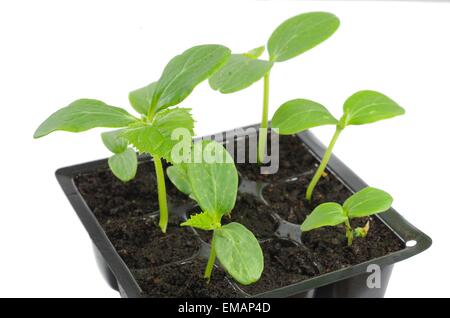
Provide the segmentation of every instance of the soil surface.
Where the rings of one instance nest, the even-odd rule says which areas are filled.
[[[298,178],[298,179],[286,182],[280,182],[269,184],[263,189],[262,194],[264,199],[275,211],[281,218],[292,223],[301,224],[317,205],[326,202],[333,202],[342,203],[352,194],[332,173],[328,173],[321,178],[315,188],[311,205],[305,198],[306,190],[313,174],[309,174]]]
[[[320,273],[318,266],[314,263],[313,254],[306,248],[287,240],[279,239],[274,239],[261,243],[264,256],[264,270],[261,279],[254,284],[245,286],[239,285],[240,288],[251,295],[254,295],[268,291],[316,276]]]
[[[280,171],[275,175],[259,176],[259,166],[250,164],[237,164],[243,182],[255,181],[264,187],[261,195],[240,193],[230,219],[224,216],[224,223],[232,221],[240,222],[256,234],[264,251],[265,265],[261,280],[254,285],[238,287],[252,295],[264,292],[395,252],[404,248],[404,243],[376,217],[353,220],[353,226],[362,226],[370,219],[370,229],[367,238],[356,238],[352,246],[347,248],[344,228],[340,226],[322,228],[305,233],[296,242],[278,238],[276,233],[294,232],[291,238],[295,239],[300,237],[299,225],[317,204],[330,201],[342,203],[352,193],[330,172],[322,177],[314,193],[312,206],[304,200],[306,188],[318,163],[296,136],[280,136]],[[75,182],[82,197],[93,212],[117,251],[132,272],[146,296],[153,297],[238,297],[244,295],[235,289],[226,273],[219,268],[214,269],[211,283],[206,284],[202,276],[206,261],[200,258],[199,251],[210,238],[210,233],[179,226],[188,213],[193,211],[194,202],[181,193],[167,180],[166,185],[171,208],[171,220],[166,234],[161,233],[157,220],[158,204],[155,173],[152,161],[147,160],[140,163],[136,178],[130,182],[124,183],[114,177],[105,164],[104,168],[88,173],[84,173],[75,178]],[[278,218],[295,224],[279,223]]]
[[[80,193],[88,205],[100,221],[105,218],[117,216],[118,217],[142,216],[158,210],[158,198],[156,184],[156,177],[153,162],[147,160],[139,163],[136,177],[132,180],[125,183],[116,178],[107,167],[103,169],[90,173],[85,173],[75,178],[75,182]],[[188,202],[192,202],[187,196],[177,190],[166,177],[166,184],[168,199],[173,205],[180,205]]]
[[[256,163],[251,164],[247,163],[237,163],[237,167],[240,174],[245,178],[252,181],[271,182],[289,179],[314,170],[314,165],[317,161],[297,136],[279,136],[279,168],[277,174],[261,174],[261,166]],[[271,144],[269,141],[268,146],[268,154],[271,155]],[[246,155],[248,159],[248,150]],[[270,167],[270,164],[265,165]],[[272,154],[273,157],[276,154]]]
[[[193,256],[200,248],[200,243],[194,231],[190,228],[178,226],[183,220],[169,222],[167,229],[166,234],[162,233],[158,225],[158,217],[130,217],[128,218],[111,218],[102,224],[108,237],[112,242],[119,254],[130,269],[140,269],[158,266],[185,259]]]
[[[135,278],[147,297],[167,297],[190,298],[232,298],[244,296],[238,292],[228,280],[224,271],[217,267],[212,272],[211,280],[208,284],[203,277],[203,272],[206,265],[206,260],[200,260],[196,259],[182,264],[173,264],[145,271],[138,271],[134,272]]]
[[[273,237],[279,225],[274,215],[274,209],[273,209],[255,196],[248,194],[241,194],[237,196],[236,204],[230,215],[222,217],[222,224],[227,224],[233,222],[237,222],[242,224],[250,230],[258,240],[264,240]],[[212,236],[212,231],[206,231],[196,230],[203,241],[210,243]],[[200,213],[201,209],[197,207],[188,213],[188,215]]]

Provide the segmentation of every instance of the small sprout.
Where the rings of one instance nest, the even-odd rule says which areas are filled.
[[[342,206],[335,202],[323,203],[316,207],[300,226],[302,232],[306,232],[315,229],[326,226],[336,226],[341,224],[345,224],[347,241],[348,246],[352,245],[354,237],[366,237],[369,230],[369,222],[362,228],[351,229],[350,219],[365,217],[375,214],[387,211],[391,207],[393,199],[389,194],[381,190],[371,187],[366,187],[349,197]]]
[[[233,54],[225,66],[212,76],[209,81],[211,87],[223,93],[232,93],[246,88],[264,77],[263,106],[261,126],[258,144],[258,162],[263,163],[265,159],[268,123],[269,99],[269,79],[271,68],[275,62],[282,62],[295,57],[313,48],[327,39],[336,31],[340,24],[339,20],[335,15],[325,12],[311,12],[295,16],[287,20],[277,27],[268,40],[267,47],[269,55],[269,61],[258,59],[264,51],[264,46],[259,47],[243,54]]]
[[[358,227],[354,229],[354,237],[358,237],[365,238],[367,235],[369,231],[370,227],[370,221],[367,221],[364,227]]]
[[[238,186],[238,176],[236,168],[230,155],[223,146],[213,141],[202,141],[194,144],[191,162],[176,164],[168,168],[167,172],[171,181],[178,189],[197,201],[202,211],[201,213],[193,215],[181,225],[193,227],[202,230],[213,231],[209,259],[203,276],[209,281],[211,276],[215,261],[217,257],[221,265],[237,282],[246,285],[256,282],[260,277],[263,270],[264,262],[261,248],[254,234],[241,224],[234,222],[225,225],[221,224],[222,216],[230,214],[235,204]],[[193,159],[198,158],[204,158],[210,155],[209,160],[203,159],[199,163]]]
[[[335,125],[336,129],[331,141],[323,157],[321,162],[306,191],[306,199],[311,202],[313,190],[320,178],[324,173],[336,142],[343,129],[350,125],[359,125],[372,123],[381,120],[390,118],[404,114],[405,110],[387,96],[375,91],[366,90],[357,92],[351,96],[345,101],[343,109],[344,113],[339,121],[322,105],[312,101],[304,99],[297,99],[289,101],[280,106],[272,118],[272,127],[278,130],[279,134],[286,135],[295,134],[314,127],[326,125]]]
[[[53,114],[39,126],[35,133],[33,138],[39,138],[57,130],[73,132],[80,132],[99,127],[116,128],[121,129],[103,133],[101,137],[104,144],[113,154],[108,161],[108,165],[115,176],[125,182],[134,178],[137,170],[137,158],[132,146],[142,153],[149,153],[153,158],[156,172],[160,213],[160,227],[162,231],[166,231],[168,220],[168,213],[164,173],[161,158],[171,163],[171,149],[178,141],[172,140],[171,136],[173,131],[178,128],[184,128],[193,135],[194,122],[190,113],[190,109],[184,108],[168,108],[182,102],[199,83],[207,79],[225,63],[231,54],[229,49],[220,45],[199,45],[191,48],[172,59],[167,65],[158,81],[130,93],[129,100],[134,110],[140,114],[141,118],[137,118],[121,108],[108,105],[100,101],[91,99],[80,99],[61,109]]]

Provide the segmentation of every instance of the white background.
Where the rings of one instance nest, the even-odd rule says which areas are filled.
[[[82,134],[56,133],[39,140],[31,139],[35,128],[51,113],[78,98],[96,98],[113,105],[128,107],[127,92],[156,80],[164,66],[171,57],[194,45],[208,43],[221,43],[240,53],[262,45],[276,26],[287,18],[305,11],[324,10],[335,13],[341,20],[341,27],[329,41],[295,59],[275,65],[272,73],[271,94],[271,114],[284,101],[299,97],[315,100],[327,106],[336,116],[340,116],[343,101],[359,89],[374,89],[385,93],[407,109],[405,116],[363,127],[353,127],[344,132],[334,152],[369,184],[385,189],[393,195],[395,208],[414,224],[433,238],[434,244],[427,252],[396,265],[386,297],[415,297],[450,296],[448,285],[450,211],[448,206],[450,174],[448,168],[450,125],[450,3],[391,2],[219,1],[43,1],[36,1],[1,1],[0,8],[0,127],[1,132],[0,181],[0,296],[119,297],[103,281],[95,265],[89,238],[54,178],[54,172],[57,168],[108,156],[96,130]],[[222,96],[203,83],[182,105],[194,108],[198,136],[253,123],[260,121],[262,87],[261,82],[244,91]],[[332,129],[327,127],[314,130],[325,143],[331,138]]]

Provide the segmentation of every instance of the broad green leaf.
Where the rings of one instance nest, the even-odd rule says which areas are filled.
[[[186,165],[184,164],[176,164],[178,165],[171,166],[166,169],[167,174],[171,182],[175,185],[177,189],[187,195],[191,195],[192,191],[188,175],[187,174]]]
[[[376,91],[364,90],[366,91],[360,91],[348,98],[344,104],[344,114],[341,120],[341,125],[344,127],[348,125],[358,125],[372,123],[377,121],[394,117],[405,113],[405,110],[390,98]]]
[[[382,190],[371,187],[367,187],[357,192],[350,197],[344,202],[343,207],[349,218],[354,218],[368,216],[388,210],[392,206],[393,198],[389,194]]]
[[[243,54],[243,55],[248,57],[251,58],[256,59],[260,57],[264,52],[265,50],[265,45],[258,47],[251,50]]]
[[[208,212],[204,212],[190,216],[190,218],[186,221],[182,223],[181,222],[181,226],[189,226],[203,230],[213,230],[221,227],[220,218],[217,214],[207,213]]]
[[[260,60],[246,56],[242,54],[232,54],[226,64],[209,78],[209,83],[212,89],[219,91],[224,94],[231,93],[247,88],[255,82],[261,79],[266,74],[269,72],[273,64],[272,62]]]
[[[193,130],[194,122],[190,113],[190,109],[180,108],[175,108],[173,109],[166,109],[157,113],[152,123],[139,123],[123,130],[121,136],[125,138],[142,153],[147,153],[159,156],[170,162],[173,160],[171,155],[173,147],[183,141],[172,139],[172,134],[175,129],[184,129],[193,135]],[[189,146],[191,142],[189,138]]]
[[[114,154],[113,156],[108,159],[108,164],[111,170],[116,177],[125,182],[129,181],[135,177],[137,169],[137,156],[133,149],[129,148],[122,152]]]
[[[194,146],[194,152],[193,156],[194,162],[186,164],[187,172],[193,195],[202,210],[211,213],[217,213],[221,215],[230,213],[235,204],[238,185],[238,174],[232,158],[225,148],[216,142],[212,141],[197,142]]]
[[[296,99],[287,102],[280,106],[272,118],[272,127],[279,129],[279,134],[288,135],[298,133],[307,129],[324,125],[336,125],[338,122],[324,106],[313,101],[302,99]]]
[[[137,119],[122,108],[110,106],[98,100],[88,99],[81,99],[73,102],[69,105],[55,112],[40,125],[34,134],[34,138],[40,138],[54,131],[61,130],[71,132],[81,132],[98,127],[117,128],[126,126],[136,121]]]
[[[149,112],[156,86],[158,82],[154,82],[146,86],[133,91],[129,93],[129,99],[130,103],[135,110],[139,113],[146,116]]]
[[[244,285],[248,285],[259,280],[264,268],[264,260],[261,248],[253,233],[241,224],[233,222],[226,225],[214,231],[214,247],[218,258],[222,266],[235,280]]]
[[[280,62],[293,58],[316,46],[330,37],[337,29],[340,23],[338,18],[333,14],[325,12],[311,12],[298,15],[291,18],[282,23],[272,34],[268,42],[268,50],[271,61]]]
[[[178,104],[186,98],[198,84],[205,80],[223,65],[226,61],[231,53],[229,49],[220,45],[199,45],[191,48],[171,60],[165,68],[158,82],[154,95],[152,108],[154,113],[161,109]]]
[[[123,131],[121,128],[120,130],[116,130],[107,132],[103,132],[101,135],[102,140],[104,144],[111,152],[116,153],[120,153],[124,152],[127,148],[129,143],[126,139],[121,136],[121,135]]]
[[[342,206],[337,203],[331,202],[321,204],[314,209],[307,217],[300,227],[303,232],[309,231],[318,228],[326,226],[333,226],[346,222],[347,218],[344,213]]]

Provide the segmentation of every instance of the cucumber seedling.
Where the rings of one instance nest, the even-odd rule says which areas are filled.
[[[196,85],[205,80],[224,64],[231,53],[229,49],[220,45],[199,45],[191,48],[169,61],[158,81],[130,93],[129,100],[132,107],[140,114],[140,118],[135,117],[122,108],[108,105],[101,101],[92,99],[79,99],[54,113],[40,125],[34,134],[34,138],[39,138],[58,130],[73,132],[80,132],[99,127],[116,128],[120,129],[103,133],[102,138],[104,144],[113,154],[108,161],[108,165],[115,176],[125,182],[134,178],[137,170],[137,160],[136,153],[129,145],[133,146],[141,153],[149,153],[153,158],[157,178],[158,198],[160,213],[159,225],[162,231],[166,231],[168,220],[168,212],[164,173],[161,159],[171,162],[171,149],[178,141],[172,140],[171,135],[174,129],[183,128],[193,134],[194,122],[188,108],[169,108],[180,103],[192,92]]]
[[[309,185],[306,192],[306,199],[311,202],[313,191],[324,171],[331,156],[333,148],[341,132],[349,125],[360,125],[367,124],[394,117],[405,113],[405,110],[390,98],[378,92],[368,90],[364,90],[354,94],[347,99],[344,104],[342,117],[338,120],[322,105],[313,101],[305,99],[297,99],[289,101],[280,106],[272,118],[272,126],[280,135],[289,135],[301,132],[314,127],[326,125],[335,125],[336,129],[327,149],[324,154],[322,160]]]
[[[230,214],[235,204],[238,186],[238,174],[232,158],[223,146],[213,141],[196,142],[193,147],[191,162],[186,162],[175,164],[167,169],[168,177],[178,189],[188,195],[197,202],[201,209],[201,213],[193,215],[181,225],[193,227],[200,230],[213,231],[209,258],[203,276],[209,281],[217,257],[221,265],[237,282],[246,285],[256,282],[260,277],[263,270],[264,262],[261,248],[254,234],[241,224],[234,222],[225,225],[221,224],[222,216]]]
[[[248,87],[262,78],[264,78],[262,119],[259,133],[258,148],[258,163],[264,163],[266,150],[268,122],[269,100],[269,78],[271,69],[274,63],[281,62],[291,59],[311,49],[327,39],[336,31],[340,24],[339,20],[335,15],[325,12],[311,12],[295,16],[287,20],[277,27],[270,37],[267,44],[267,48],[269,56],[269,61],[258,59],[263,53],[265,49],[264,45],[243,54],[233,54],[225,65],[209,79],[209,83],[212,88],[225,94],[239,91]]]
[[[316,207],[300,226],[302,232],[306,232],[318,228],[326,226],[336,226],[344,223],[346,229],[347,245],[351,246],[355,237],[365,237],[369,230],[369,222],[363,227],[352,229],[350,222],[351,219],[365,217],[375,214],[387,211],[391,207],[393,200],[389,194],[381,190],[371,187],[367,187],[352,195],[345,201],[343,205],[333,202],[323,203]]]

